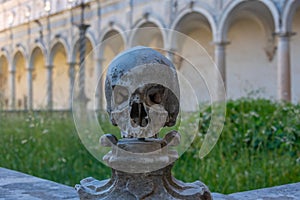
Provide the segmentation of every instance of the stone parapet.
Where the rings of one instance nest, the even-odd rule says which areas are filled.
[[[25,200],[53,199],[59,199],[72,200],[79,199],[77,194],[75,190],[71,187],[60,184],[47,180],[39,178],[22,173],[4,168],[0,168],[0,200],[16,200],[20,199]]]
[[[19,172],[3,168],[0,168],[0,200],[16,200],[20,199],[25,200],[56,199],[75,200],[79,199],[78,195],[74,188],[50,181],[32,176]],[[213,200],[256,200],[260,199],[289,200],[296,200],[300,199],[300,182],[296,183],[279,186],[248,191],[236,193],[225,195],[217,193],[212,193]]]

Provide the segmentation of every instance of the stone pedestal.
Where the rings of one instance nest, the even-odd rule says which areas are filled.
[[[211,200],[212,198],[209,190],[202,182],[198,181],[191,183],[184,183],[174,178],[171,173],[174,162],[177,158],[177,154],[175,150],[170,150],[168,144],[172,144],[168,142],[168,135],[163,139],[156,139],[152,138],[144,139],[124,139],[117,141],[114,137],[110,135],[110,140],[112,143],[112,150],[104,158],[108,165],[112,167],[112,178],[108,180],[100,181],[93,178],[88,178],[84,179],[75,187],[81,199],[103,199],[110,200],[123,199],[121,200],[151,199],[176,200],[174,199],[195,200]],[[151,171],[156,167],[157,170]],[[170,134],[174,136],[174,132]]]
[[[170,127],[174,126],[179,112],[180,98],[179,84],[175,67],[169,60],[160,53],[148,47],[136,47],[124,52],[116,57],[111,63],[107,71],[105,86],[105,93],[107,105],[107,110],[112,124],[120,128],[122,139],[120,141],[113,135],[106,134],[100,138],[100,145],[107,147],[112,147],[111,151],[102,158],[112,170],[112,177],[110,180],[100,181],[90,178],[82,180],[80,185],[75,185],[81,199],[101,199],[112,200],[119,199],[123,200],[140,199],[155,199],[171,200],[182,199],[186,200],[190,199],[195,200],[212,200],[211,195],[207,187],[202,183],[198,181],[193,183],[184,183],[172,177],[171,170],[174,163],[178,157],[178,153],[172,148],[180,143],[180,134],[176,131],[172,131],[166,134],[164,138],[159,138],[159,132],[162,127]]]

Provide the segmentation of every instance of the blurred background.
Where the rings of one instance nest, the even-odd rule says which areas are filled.
[[[300,29],[300,17],[299,0],[289,0],[285,1],[275,0],[248,1],[214,0],[205,1],[201,0],[173,0],[155,1],[128,0],[124,1],[108,0],[34,0],[2,0],[0,7],[0,95],[1,109],[8,110],[69,110],[71,106],[71,97],[75,74],[79,72],[81,79],[82,94],[89,98],[96,94],[96,110],[105,107],[104,97],[101,90],[96,92],[91,89],[90,85],[96,85],[99,78],[111,60],[122,50],[138,45],[142,45],[164,50],[178,52],[181,56],[174,56],[170,58],[175,64],[179,72],[191,79],[191,84],[199,86],[199,92],[204,100],[209,100],[203,79],[197,81],[184,58],[193,60],[197,69],[209,65],[207,55],[200,55],[187,43],[180,41],[164,28],[178,31],[192,38],[203,47],[215,62],[222,76],[229,99],[237,99],[243,97],[259,97],[275,100],[283,100],[297,103],[300,99],[300,89],[297,85],[300,81],[299,53],[300,49],[300,36],[296,34]],[[154,27],[149,31],[134,31],[135,28]],[[78,68],[83,64],[82,71]],[[102,42],[112,37],[108,42]]]
[[[224,128],[220,139],[211,153],[203,159],[199,158],[199,149],[210,124],[211,109],[202,110],[192,121],[198,123],[198,134],[190,148],[176,163],[173,172],[176,177],[184,181],[194,181],[199,179],[208,185],[212,192],[230,193],[300,181],[300,86],[300,0],[131,0],[0,0],[0,166],[20,171],[72,186],[89,175],[99,179],[110,178],[110,170],[89,154],[78,137],[70,111],[72,107],[72,94],[76,76],[78,77],[79,94],[87,99],[96,99],[87,103],[88,109],[105,110],[105,98],[101,89],[95,91],[95,85],[102,85],[104,79],[99,80],[110,62],[121,51],[137,45],[149,46],[164,52],[177,52],[168,56],[176,66],[178,72],[188,78],[191,85],[196,88],[198,100],[204,102],[211,100],[206,86],[205,77],[200,80],[187,60],[192,60],[195,68],[200,70],[212,66],[213,60],[223,79],[227,94],[227,112]],[[207,53],[199,54],[189,42],[179,39],[166,29],[177,31],[189,36],[193,41],[202,46]],[[102,127],[106,133],[120,134],[116,127],[112,127],[107,119],[100,117]],[[188,101],[183,105],[191,106]],[[187,101],[190,96],[186,94]]]

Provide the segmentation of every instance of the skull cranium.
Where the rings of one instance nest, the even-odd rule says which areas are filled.
[[[150,48],[142,47],[137,47],[125,52],[112,61],[107,74],[106,83],[106,88],[107,110],[110,115],[112,123],[120,127],[121,131],[122,137],[147,138],[156,136],[161,128],[165,126],[172,126],[176,123],[176,119],[179,111],[179,89],[176,71],[171,62],[160,53]]]

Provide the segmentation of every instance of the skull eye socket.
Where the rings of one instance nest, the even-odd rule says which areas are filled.
[[[161,104],[164,98],[164,90],[165,90],[163,86],[159,85],[158,85],[151,87],[147,92],[148,102],[150,105],[153,104]]]
[[[155,94],[151,94],[150,93],[149,98],[151,101],[152,102],[156,104],[160,104],[162,100],[160,93],[153,93]]]
[[[117,106],[127,101],[129,96],[129,92],[128,92],[127,88],[126,88],[122,86],[116,85],[118,86],[115,86],[113,90],[114,91],[113,95],[114,93],[114,102]]]

